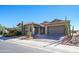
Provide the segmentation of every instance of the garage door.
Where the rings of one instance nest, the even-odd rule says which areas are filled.
[[[65,29],[64,31],[65,27],[63,26],[57,26],[55,27],[48,27],[48,34],[50,35],[57,36],[61,36],[65,35]]]

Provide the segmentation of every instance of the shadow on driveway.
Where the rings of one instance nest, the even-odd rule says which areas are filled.
[[[6,37],[0,36],[0,40],[7,40],[17,38],[15,37]]]

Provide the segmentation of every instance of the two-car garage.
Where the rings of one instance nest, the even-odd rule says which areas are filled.
[[[63,26],[49,26],[48,29],[48,35],[57,36],[64,36],[65,34],[65,27]]]

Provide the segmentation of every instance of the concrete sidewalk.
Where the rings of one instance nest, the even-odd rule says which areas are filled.
[[[64,45],[58,44],[60,45],[54,46],[57,44],[54,44],[49,46],[43,47],[46,45],[50,44],[50,42],[46,41],[47,42],[36,40],[24,40],[14,39],[10,39],[12,40],[7,40],[5,41],[9,42],[22,45],[27,46],[28,46],[39,49],[47,50],[52,52],[63,53],[78,53],[79,51],[79,47],[74,46]]]

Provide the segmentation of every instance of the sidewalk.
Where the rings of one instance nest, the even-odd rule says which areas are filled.
[[[55,44],[49,46],[43,47],[46,45],[50,44],[50,41],[49,43],[50,39],[49,41],[44,41],[43,39],[43,41],[38,39],[36,40],[24,40],[14,39],[10,39],[12,40],[7,40],[7,42],[9,42],[22,45],[27,46],[29,46],[35,48],[47,50],[52,52],[63,53],[78,53],[79,51],[79,47],[74,46],[64,45],[58,44],[60,45],[55,46]],[[53,41],[53,40],[52,39],[52,41]]]

